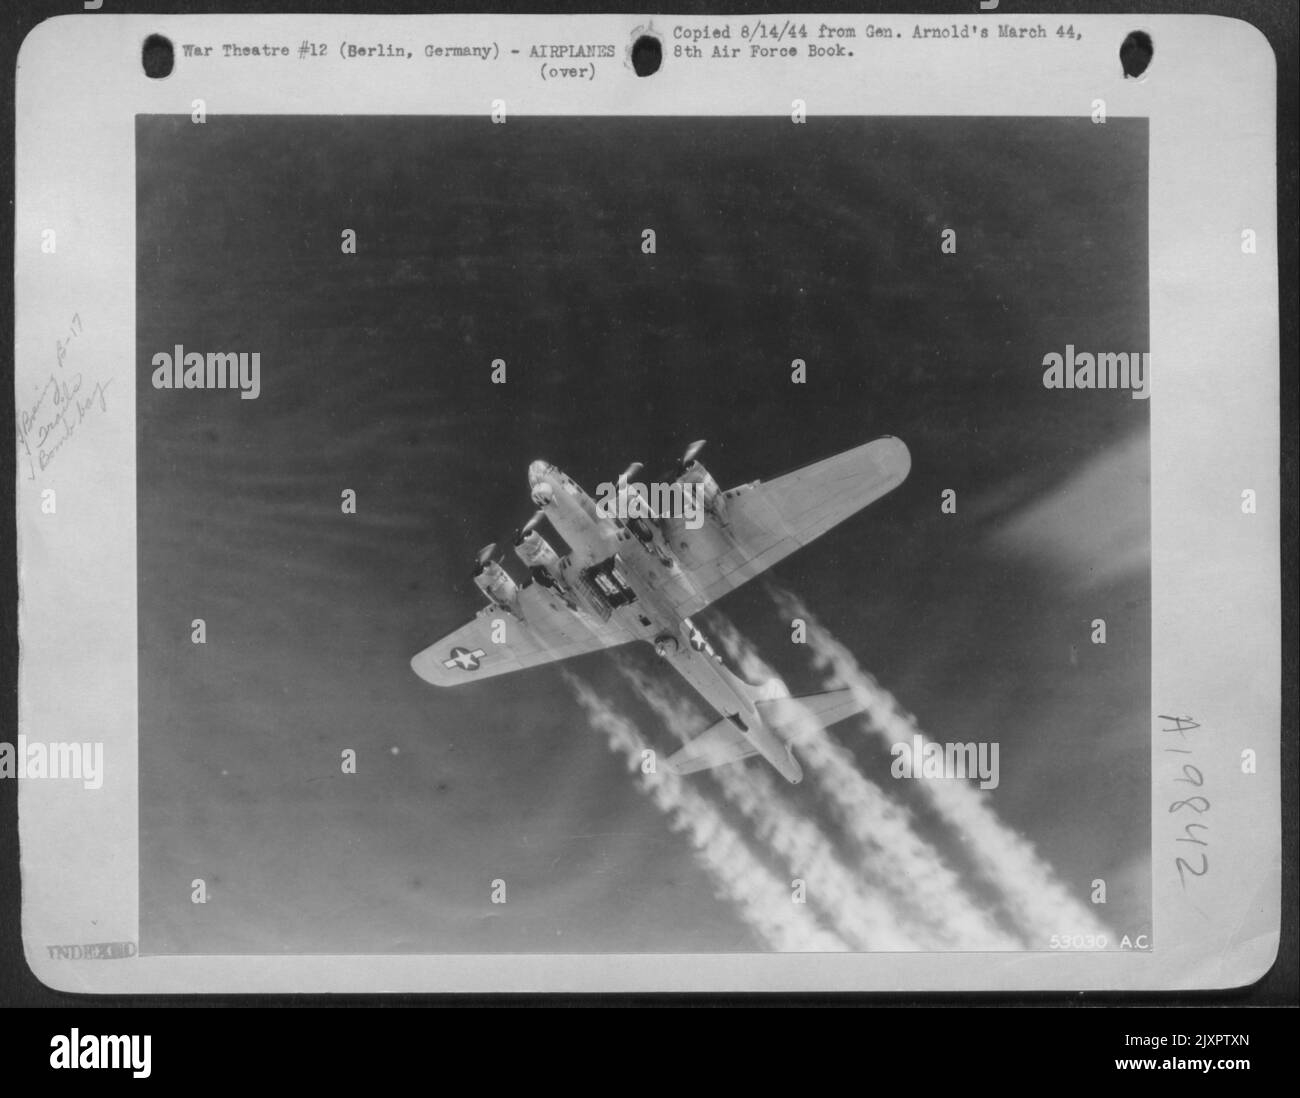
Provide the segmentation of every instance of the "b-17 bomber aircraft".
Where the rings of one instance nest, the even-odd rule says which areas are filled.
[[[659,496],[628,483],[642,467],[636,462],[618,479],[617,506],[612,494],[598,502],[562,471],[540,459],[529,466],[528,477],[537,511],[514,538],[514,551],[532,578],[518,585],[497,559],[495,544],[479,553],[473,580],[490,602],[472,621],[415,655],[410,662],[419,677],[440,687],[460,685],[639,640],[648,642],[721,717],[669,758],[668,767],[683,775],[760,754],[793,784],[803,773],[788,744],[810,717],[823,728],[861,711],[847,689],[796,698],[773,698],[729,671],[690,617],[897,487],[909,475],[910,454],[901,440],[886,436],[763,483],[757,480],[723,492],[697,457],[704,442],[693,443],[665,476]],[[544,517],[569,547],[562,557],[537,529]],[[664,498],[693,502],[693,508],[663,506]]]

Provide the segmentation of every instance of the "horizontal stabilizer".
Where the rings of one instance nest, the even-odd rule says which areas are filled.
[[[679,774],[687,774],[720,766],[758,754],[758,748],[745,737],[729,719],[723,719],[711,726],[672,755],[667,761],[670,769]]]
[[[754,701],[766,728],[775,732],[786,745],[795,743],[815,730],[827,727],[863,711],[865,707],[854,698],[850,690],[843,689],[795,698],[786,697]],[[728,719],[722,719],[701,733],[668,759],[669,768],[679,774],[687,774],[720,766],[759,754],[759,748]],[[790,759],[794,775],[790,780],[798,781],[798,766]]]
[[[774,730],[788,743],[797,743],[800,738],[818,729],[825,728],[864,711],[864,707],[848,688],[794,698],[788,697],[755,701],[756,706],[765,723]]]

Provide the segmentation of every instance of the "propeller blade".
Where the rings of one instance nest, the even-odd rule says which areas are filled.
[[[693,442],[688,446],[682,457],[674,460],[659,478],[664,481],[674,481],[682,475],[697,456],[706,444],[706,440],[701,439]]]
[[[640,473],[645,466],[640,461],[631,463],[625,471],[619,476],[618,480],[619,486],[624,486],[634,476]]]
[[[532,532],[545,515],[544,511],[539,509],[533,515],[525,524],[521,529],[519,533],[519,539]]]
[[[475,575],[481,572],[496,554],[497,547],[496,543],[490,543],[479,550],[476,556]]]

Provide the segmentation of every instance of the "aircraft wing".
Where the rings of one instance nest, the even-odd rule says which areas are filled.
[[[884,437],[763,483],[744,486],[725,492],[726,523],[707,520],[698,530],[689,530],[679,517],[664,522],[664,533],[678,559],[682,573],[664,581],[662,588],[683,615],[689,616],[748,581],[898,486],[909,474],[911,459],[906,445],[894,437]]]
[[[435,685],[445,687],[469,683],[629,642],[632,638],[615,625],[579,617],[548,590],[535,582],[519,589],[519,606],[522,619],[501,608],[487,606],[470,622],[415,655],[410,662],[417,676]]]

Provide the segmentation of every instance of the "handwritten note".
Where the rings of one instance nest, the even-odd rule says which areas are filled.
[[[1189,738],[1190,734],[1202,728],[1192,717],[1162,715],[1158,718],[1165,723],[1160,730],[1165,736],[1177,735],[1177,740],[1163,739],[1162,752],[1187,757],[1179,760],[1181,764],[1180,776],[1172,780],[1177,784],[1193,787],[1169,802],[1167,812],[1178,815],[1185,833],[1174,841],[1202,849],[1187,852],[1187,858],[1177,854],[1173,859],[1183,891],[1187,891],[1189,879],[1203,877],[1209,872],[1210,861],[1205,848],[1209,847],[1209,821],[1206,815],[1212,806],[1205,794],[1205,773],[1193,760],[1197,740]]]
[[[99,380],[68,368],[68,360],[76,358],[75,351],[85,330],[79,314],[74,314],[65,334],[55,341],[55,366],[37,387],[37,395],[24,405],[20,398],[16,425],[19,455],[25,462],[28,479],[33,479],[50,466],[87,420],[107,411],[106,394],[114,379]]]

